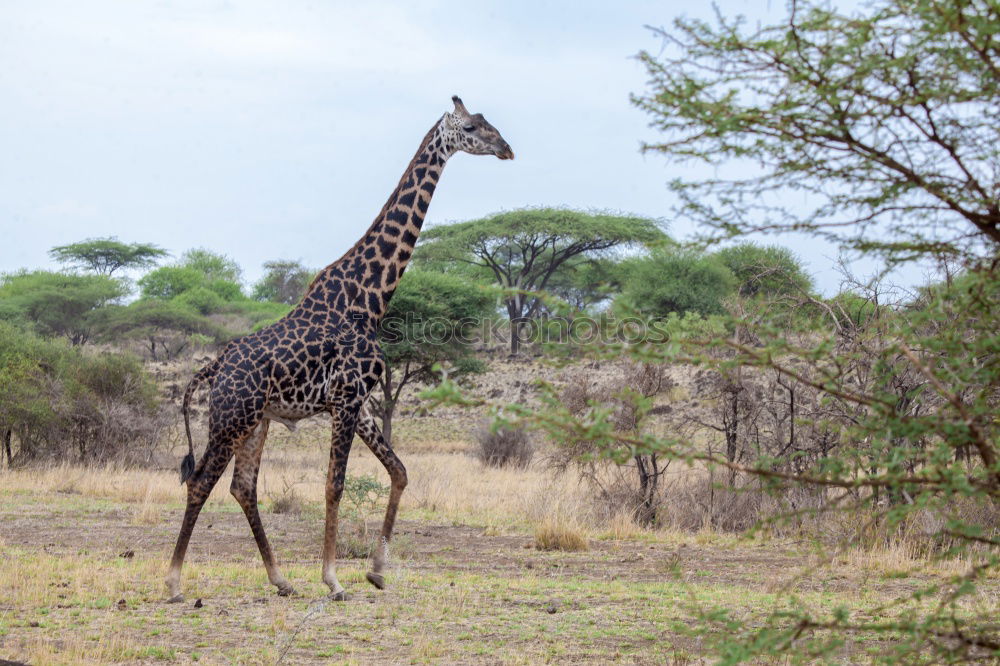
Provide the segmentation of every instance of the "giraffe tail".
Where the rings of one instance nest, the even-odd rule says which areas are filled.
[[[190,403],[194,393],[200,384],[206,381],[211,382],[217,372],[219,364],[219,359],[216,360],[200,369],[191,380],[185,390],[182,403],[182,410],[186,435],[189,447],[188,453],[183,459],[180,466],[180,483],[184,485],[193,474],[195,467],[195,461],[189,414]]]

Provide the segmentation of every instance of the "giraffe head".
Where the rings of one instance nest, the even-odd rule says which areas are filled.
[[[503,160],[514,158],[514,153],[509,145],[495,128],[480,114],[470,114],[466,109],[461,99],[457,96],[452,97],[455,107],[454,111],[445,114],[445,128],[456,149],[472,154],[481,155],[494,155]]]

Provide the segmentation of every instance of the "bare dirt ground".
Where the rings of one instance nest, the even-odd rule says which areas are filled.
[[[268,584],[245,519],[234,503],[208,505],[196,530],[185,571],[185,603],[166,604],[162,578],[181,516],[180,507],[164,511],[155,525],[134,524],[134,511],[126,504],[68,494],[33,496],[22,492],[3,495],[0,510],[3,594],[0,598],[0,657],[34,663],[331,663],[529,663],[552,662],[700,663],[706,647],[684,632],[684,623],[722,602],[742,613],[761,613],[787,585],[797,590],[801,603],[821,608],[863,599],[885,598],[919,585],[920,577],[890,576],[846,566],[795,582],[794,575],[811,561],[792,544],[686,539],[591,540],[589,551],[572,553],[536,551],[529,533],[492,534],[480,527],[402,520],[387,591],[378,591],[364,583],[365,561],[341,560],[341,579],[353,597],[345,603],[327,602],[319,578],[320,516],[271,514],[264,519],[283,566],[300,595],[280,598]]]

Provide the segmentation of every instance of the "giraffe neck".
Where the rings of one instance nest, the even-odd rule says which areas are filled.
[[[325,307],[332,318],[354,321],[365,320],[376,326],[380,321],[411,257],[432,197],[444,166],[456,149],[447,132],[445,117],[441,118],[425,136],[419,148],[377,217],[362,238],[339,259],[320,272],[307,291],[300,306],[314,312]]]

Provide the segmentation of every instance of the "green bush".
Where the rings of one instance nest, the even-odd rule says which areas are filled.
[[[186,291],[175,297],[172,301],[188,307],[203,315],[211,314],[221,309],[224,304],[223,298],[217,293],[203,286],[198,286]]]
[[[169,421],[157,405],[155,385],[136,357],[122,354],[86,354],[60,340],[46,340],[8,322],[0,322],[0,434],[11,433],[13,446],[8,454],[8,465],[52,459],[72,459],[89,462],[110,460],[136,462],[147,460]]]
[[[230,332],[177,299],[166,301],[154,299],[143,299],[126,306],[107,307],[102,313],[101,324],[102,337],[105,341],[118,342],[125,340],[140,341],[146,346],[153,361],[162,358],[171,359],[188,347],[193,341],[192,336],[208,336],[217,342],[222,342],[232,337]]]
[[[142,298],[168,301],[182,297],[192,291],[201,290],[212,293],[225,302],[240,301],[246,298],[239,283],[224,277],[213,277],[192,266],[179,265],[160,267],[148,273],[138,280]],[[198,296],[193,298],[204,300],[205,296]]]
[[[737,280],[737,287],[740,295],[748,297],[761,296],[773,297],[804,292],[808,292],[812,287],[812,279],[806,273],[800,261],[789,249],[777,245],[763,246],[750,242],[746,242],[718,250],[712,256],[729,269]]]
[[[224,313],[238,315],[246,320],[245,325],[252,331],[257,331],[275,322],[290,312],[293,306],[282,303],[263,301],[244,300],[229,303],[222,309]]]
[[[620,296],[616,300],[617,310],[626,309],[647,316],[661,317],[673,313],[694,313],[702,315],[724,314],[724,300],[736,292],[737,280],[726,266],[713,257],[691,252],[656,252],[650,256],[630,260],[623,263],[624,282]]]
[[[208,281],[206,287],[219,296],[223,301],[230,302],[246,300],[246,296],[243,292],[241,286],[235,282],[220,278]]]

